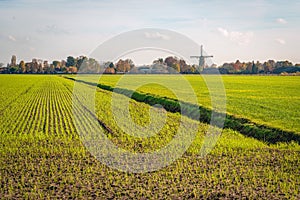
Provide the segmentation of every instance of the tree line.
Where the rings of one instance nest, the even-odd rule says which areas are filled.
[[[287,61],[279,61],[269,60],[262,63],[258,62],[260,61],[254,62],[240,62],[238,59],[236,62],[226,63],[225,63],[221,66],[219,68],[220,73],[225,74],[280,74],[285,72],[288,73],[295,73],[300,71],[300,64],[292,65],[294,64],[290,62],[286,60]]]
[[[300,72],[300,64],[293,65],[293,63],[286,61],[279,61],[269,60],[263,63],[258,62],[240,62],[238,59],[236,62],[226,63],[218,67],[216,65],[201,67],[197,65],[188,65],[185,60],[172,56],[166,57],[165,59],[161,58],[154,60],[152,64],[137,67],[131,59],[120,59],[115,63],[109,61],[101,63],[95,59],[84,56],[75,57],[69,56],[64,60],[59,61],[55,60],[50,63],[39,59],[34,59],[30,62],[25,62],[22,60],[18,63],[15,55],[13,55],[9,64],[5,67],[0,67],[0,73],[27,74],[49,74],[68,73],[75,74],[79,72],[82,73],[93,73],[116,74],[122,73],[145,74],[168,74],[172,73],[193,74],[202,73],[210,74],[214,73],[229,74],[270,74],[293,73]]]

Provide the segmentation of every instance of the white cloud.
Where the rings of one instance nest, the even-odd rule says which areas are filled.
[[[278,18],[276,21],[277,23],[282,24],[286,24],[288,22],[286,20],[282,18]]]
[[[60,34],[69,34],[69,31],[63,28],[59,28],[58,26],[51,24],[53,25],[47,25],[37,30],[38,33],[42,33],[55,34],[55,35]]]
[[[220,33],[226,37],[230,36],[229,35],[229,34],[227,30],[220,27],[219,26],[218,30]]]
[[[11,35],[9,35],[8,38],[10,41],[16,42],[17,41],[15,37]]]
[[[254,34],[252,33],[254,32],[243,32],[233,31],[229,31],[223,28],[220,27],[217,29],[219,33],[220,33],[225,37],[229,39],[234,42],[238,43],[240,45],[245,45],[249,44]]]
[[[279,38],[278,37],[275,41],[282,45],[285,45],[286,43],[287,42],[283,39]]]
[[[151,39],[157,39],[168,40],[171,38],[167,35],[165,35],[158,32],[153,33],[145,32],[145,37]]]

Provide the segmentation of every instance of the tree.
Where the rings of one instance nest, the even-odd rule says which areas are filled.
[[[31,67],[30,71],[32,72],[30,73],[37,73],[38,69],[38,64],[37,59],[32,59]]]
[[[252,71],[253,63],[249,62],[247,62],[246,65],[247,65],[246,69],[246,73],[249,73],[247,74],[252,73]]]
[[[31,73],[31,67],[32,63],[25,63],[26,71],[26,73]]]
[[[234,65],[233,67],[234,63],[224,63],[222,66],[222,67],[224,70],[223,69],[224,73],[226,71],[228,73],[234,73],[235,72],[234,69]]]
[[[110,62],[110,65],[109,63],[108,67],[113,68],[115,68],[114,64],[112,63],[114,62]]]
[[[176,71],[174,72],[180,72],[180,64],[178,63],[173,63],[171,67],[172,68]]]
[[[243,66],[241,62],[238,60],[233,64],[234,71],[236,72],[240,72],[241,71]]]
[[[166,60],[164,61],[168,67],[172,67],[172,65],[178,61],[176,57],[170,56],[164,59]]]
[[[76,73],[77,73],[77,69],[74,65],[73,67],[69,67],[67,70],[68,72],[73,74]]]
[[[68,56],[67,58],[66,67],[76,66],[77,61],[76,60],[73,56]]]
[[[127,60],[123,60],[121,59],[117,62],[116,66],[116,70],[119,72],[124,72],[122,73],[129,72],[131,68],[131,67],[130,63],[128,59]]]
[[[286,67],[290,67],[294,65],[290,62],[286,60],[287,61],[277,61],[275,65],[275,68]]]
[[[17,65],[16,61],[16,57],[14,54],[11,59],[11,63],[9,64],[8,65],[8,69],[10,73],[18,73],[19,71],[19,65]]]
[[[276,64],[274,60],[268,60],[266,63],[265,61],[263,65],[264,69],[264,73],[272,73],[274,69]]]
[[[52,73],[50,74],[54,73],[54,68],[53,64],[51,64],[49,65],[48,61],[44,61],[43,63],[44,67],[43,71],[45,71],[43,72],[49,74]]]
[[[112,67],[109,67],[105,68],[105,69],[103,73],[106,74],[115,74],[115,69]]]
[[[23,60],[21,62],[20,60],[19,67],[21,73],[26,73],[26,68],[25,63]]]
[[[10,67],[14,67],[17,66],[16,57],[14,54],[11,59],[11,62]]]
[[[12,73],[17,73],[19,69],[18,66],[12,66],[9,68],[9,72]]]
[[[129,63],[130,67],[130,70],[134,68],[135,67],[134,62],[130,59],[126,59],[125,62]]]
[[[159,58],[155,60],[154,59],[153,64],[163,64],[163,58]]]
[[[52,66],[53,65],[55,71],[60,71],[61,69],[61,63],[58,61],[56,60],[52,62]]]
[[[258,69],[255,63],[254,62],[253,60],[252,67],[252,74],[257,74],[258,73]]]
[[[104,68],[103,73],[106,74],[115,74],[116,73],[115,66],[113,62],[105,62],[104,64]]]
[[[87,66],[88,64],[88,73],[99,73],[100,71],[100,64],[93,58],[89,58],[88,61]]]
[[[37,73],[43,73],[44,72],[44,68],[43,70],[44,67],[43,64],[41,60],[39,60],[38,64],[38,68]]]
[[[66,61],[65,60],[61,60],[60,65],[60,67],[62,72],[62,68],[66,68]]]
[[[164,61],[169,68],[170,69],[168,69],[170,73],[179,72],[180,72],[180,61],[175,57],[170,56],[166,58],[165,61]],[[183,63],[185,64],[182,59],[181,63],[183,64]]]
[[[78,70],[80,67],[84,67],[83,68],[87,66],[85,66],[88,59],[86,56],[79,56],[81,57],[77,58],[77,61],[76,66]]]
[[[260,73],[264,72],[264,68],[263,64],[258,61],[256,62],[257,72]]]
[[[188,71],[190,67],[190,66],[186,64],[185,60],[181,59],[179,61],[179,68],[180,66],[179,72],[183,73]]]

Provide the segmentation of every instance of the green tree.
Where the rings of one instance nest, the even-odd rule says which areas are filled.
[[[111,68],[115,68],[114,64],[112,63],[114,62],[110,62],[110,64],[108,66]]]
[[[89,58],[88,61],[88,72],[91,73],[99,73],[100,71],[100,65],[97,60],[93,58]]]
[[[56,60],[52,62],[53,68],[54,66],[55,71],[60,71],[61,69],[61,62],[60,62]]]
[[[159,58],[155,60],[154,59],[153,64],[163,64],[163,58]]]
[[[66,67],[76,66],[77,61],[76,60],[73,56],[68,56],[67,58]]]
[[[12,66],[9,68],[9,72],[12,73],[17,73],[19,69],[19,67],[17,66]]]
[[[252,74],[257,74],[258,72],[258,68],[256,64],[255,64],[253,60],[252,67]]]
[[[78,69],[83,65],[85,65],[88,59],[86,56],[80,56],[77,60],[76,66]]]

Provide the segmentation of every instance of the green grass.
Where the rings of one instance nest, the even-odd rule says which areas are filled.
[[[88,107],[77,105],[74,108],[79,115],[80,125],[76,129],[72,108],[72,94],[74,81],[55,76],[21,75],[0,75],[0,138],[0,199],[25,198],[35,199],[40,198],[99,198],[103,199],[112,198],[144,198],[148,199],[169,198],[182,198],[209,199],[218,198],[283,199],[299,199],[300,175],[300,146],[296,142],[268,144],[230,129],[224,129],[216,146],[210,154],[203,158],[198,155],[208,126],[177,113],[166,112],[166,123],[157,134],[149,138],[139,138],[128,134],[120,128],[114,119],[110,103],[113,94],[120,99],[125,96],[100,89],[96,93],[96,118],[110,129],[103,132],[115,144],[129,151],[136,152],[151,152],[162,147],[172,140],[177,130],[180,119],[190,125],[198,127],[195,140],[185,154],[179,159],[170,165],[158,171],[138,174],[118,171],[108,167],[95,159],[83,145],[78,134],[78,130],[90,130],[94,128],[87,111]],[[156,115],[152,119],[149,113],[150,105],[130,100],[129,110],[134,122],[142,126],[158,123],[163,119],[165,115]],[[94,89],[89,85],[80,83],[83,92]],[[288,96],[288,91],[295,91],[287,88],[280,88],[277,94],[284,93]],[[124,115],[124,108],[120,105],[116,105],[120,117]],[[286,81],[293,89],[294,78],[288,77]],[[247,117],[256,122],[262,122],[260,118],[251,117],[247,112]],[[148,87],[147,93],[161,92],[152,87]],[[258,82],[263,77],[250,77],[249,83],[255,78]],[[283,120],[279,128],[287,130]],[[235,77],[223,77],[230,84],[229,78],[234,81]],[[105,81],[109,82],[109,78],[116,80],[114,76],[107,76]],[[265,91],[265,95],[273,96],[272,92]],[[187,76],[187,79],[196,80],[194,76]],[[294,109],[293,116],[297,116],[297,109]],[[170,76],[168,80],[176,80],[174,76]],[[164,112],[157,108],[154,113]],[[248,102],[244,97],[240,101]],[[232,83],[232,87],[237,88],[236,84]],[[272,122],[269,126],[276,127]],[[289,102],[294,105],[294,100]],[[87,97],[81,96],[82,100]],[[258,112],[255,108],[253,112]]]
[[[226,106],[227,112],[238,117],[246,118],[256,123],[261,124],[280,129],[293,132],[300,133],[300,112],[299,108],[300,100],[300,77],[268,76],[222,76],[223,81],[226,93]],[[159,75],[134,75],[118,76],[102,75],[100,79],[99,83],[108,86],[132,89],[137,83],[146,84],[136,90],[143,93],[148,93],[157,95],[161,97],[176,98],[172,92],[166,88],[158,84],[149,84],[147,83],[159,81],[166,84],[174,84],[177,88],[175,92],[184,96],[186,101],[188,101],[190,93],[186,93],[185,84],[178,84],[178,75],[171,75],[167,76]],[[208,89],[203,78],[198,75],[187,75],[183,77],[190,83],[198,98],[199,104],[211,109],[211,100]],[[90,81],[96,83],[100,77],[96,76],[81,76],[80,79]],[[214,81],[215,76],[205,76],[206,80]],[[212,87],[210,91],[218,93],[218,88]]]

